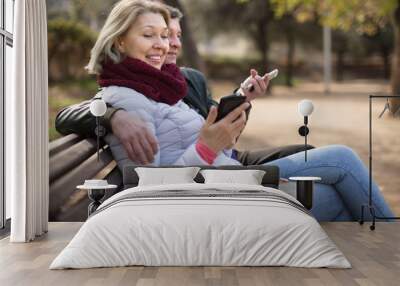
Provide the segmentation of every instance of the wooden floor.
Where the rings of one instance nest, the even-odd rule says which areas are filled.
[[[248,286],[275,285],[378,285],[386,286],[400,285],[400,223],[379,223],[375,231],[369,231],[369,224],[361,226],[356,223],[322,223],[323,227],[349,260],[354,268],[348,270],[334,269],[312,269],[281,267],[133,267],[78,270],[48,270],[49,264],[79,229],[82,223],[50,223],[49,233],[43,237],[29,244],[10,244],[8,237],[0,241],[0,286],[33,285],[73,286],[90,285],[138,285],[142,286],[159,285],[175,286],[182,285],[244,285]]]

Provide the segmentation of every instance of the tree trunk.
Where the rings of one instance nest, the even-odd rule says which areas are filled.
[[[269,44],[268,25],[268,21],[259,21],[257,24],[257,29],[254,34],[253,32],[252,34],[253,36],[253,40],[259,53],[261,57],[261,61],[258,66],[257,69],[260,75],[262,75],[272,69],[269,65]],[[270,82],[268,86],[267,93],[270,94],[272,90],[272,82]]]
[[[286,84],[288,87],[292,87],[293,85],[294,64],[295,44],[295,40],[293,34],[288,40],[288,46],[287,63],[287,67]]]
[[[287,21],[286,26],[285,33],[286,31],[287,49],[287,67],[286,80],[286,84],[289,88],[293,86],[293,78],[294,64],[295,44],[294,29],[293,24],[293,20],[291,16],[289,16],[284,20]]]
[[[56,54],[59,50],[59,46],[60,47],[62,42],[61,41],[57,41],[57,37],[55,37],[56,40],[52,39],[57,43],[51,48],[49,46],[48,51],[48,64],[49,70],[52,66],[53,60],[54,59]],[[50,82],[54,81],[53,73],[49,72],[49,80]]]
[[[249,1],[249,5],[248,9],[254,13],[256,13],[254,17],[249,18],[245,24],[252,28],[250,30],[250,34],[257,50],[261,58],[261,60],[256,67],[260,74],[263,74],[272,68],[269,65],[269,37],[268,28],[269,24],[273,17],[273,13],[270,6],[269,0],[259,0],[257,1]]]
[[[188,21],[186,16],[184,16],[181,20],[180,24],[182,29],[182,38],[183,52],[182,57],[184,65],[194,68],[198,69],[204,73],[206,70],[204,62],[200,56],[197,47],[196,43],[192,35],[193,35]],[[164,3],[173,7],[177,8],[185,15],[185,11],[183,6],[179,0],[165,0]]]
[[[394,95],[400,95],[400,0],[399,0],[397,7],[395,10],[393,20],[395,39],[395,45],[392,65],[391,86],[393,96]],[[400,98],[391,98],[390,103],[391,111],[393,115],[400,107]]]
[[[344,65],[344,61],[345,51],[343,50],[338,50],[337,52],[337,56],[336,73],[336,80],[339,81],[343,81]]]
[[[390,77],[390,67],[391,69],[389,57],[390,53],[388,48],[386,47],[382,47],[381,50],[381,54],[383,62],[384,70],[384,77],[385,79],[389,79]]]
[[[269,61],[268,52],[269,48],[268,41],[267,24],[266,22],[262,22],[260,21],[257,25],[257,30],[255,34],[255,38],[254,40],[256,44],[258,50],[261,56],[261,60],[260,65],[258,68],[259,74],[263,73],[267,71],[267,69],[270,69],[269,65]]]

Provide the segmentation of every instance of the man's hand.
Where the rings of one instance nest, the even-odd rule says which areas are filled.
[[[205,123],[202,128],[200,132],[199,139],[200,140],[216,153],[221,151],[226,148],[229,148],[235,142],[237,138],[240,134],[245,126],[246,120],[245,109],[249,108],[249,103],[245,102],[231,112],[225,117],[219,121],[215,122],[217,115],[217,108],[212,106]]]
[[[250,72],[250,76],[242,83],[240,87],[240,91],[243,95],[247,97],[247,101],[250,101],[258,97],[262,96],[266,94],[269,82],[269,79],[266,73],[262,78],[255,69],[251,69]]]
[[[142,164],[148,164],[154,161],[154,156],[158,150],[158,146],[156,138],[150,132],[143,121],[139,118],[131,116],[129,113],[123,110],[118,110],[112,117],[110,123],[113,133],[122,143],[128,155],[130,160]]]

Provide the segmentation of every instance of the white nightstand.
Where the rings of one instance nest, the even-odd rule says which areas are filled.
[[[109,191],[114,189],[117,188],[117,185],[111,185],[106,182],[108,181],[102,180],[85,180],[85,184],[77,186],[77,189],[83,189],[88,191],[88,196],[92,202],[89,204],[88,209],[88,217],[100,206],[101,202],[105,195],[106,191]]]
[[[303,204],[303,206],[309,210],[312,208],[313,202],[313,195],[314,183],[315,181],[319,181],[322,179],[319,177],[308,177],[305,176],[301,177],[289,177],[289,180],[297,182],[296,183],[296,199]]]

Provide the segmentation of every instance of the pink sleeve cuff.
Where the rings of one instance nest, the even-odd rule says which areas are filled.
[[[217,156],[218,155],[205,144],[199,141],[196,144],[196,150],[200,157],[209,164],[211,165],[214,161]]]

